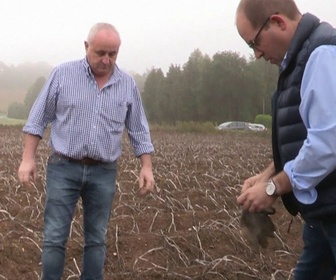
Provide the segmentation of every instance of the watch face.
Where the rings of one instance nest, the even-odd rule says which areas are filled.
[[[276,192],[276,188],[273,182],[271,181],[269,181],[266,186],[266,193],[270,196],[274,195]]]

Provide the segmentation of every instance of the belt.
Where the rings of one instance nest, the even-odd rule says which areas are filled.
[[[63,158],[69,161],[70,162],[78,163],[84,165],[95,165],[104,163],[104,162],[100,160],[96,160],[88,157],[85,157],[81,159],[75,159],[59,153],[55,153],[53,154],[59,157]]]

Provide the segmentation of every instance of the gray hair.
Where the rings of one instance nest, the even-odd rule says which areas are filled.
[[[87,38],[87,42],[91,42],[96,34],[100,31],[103,30],[111,30],[115,32],[118,36],[120,40],[120,36],[118,31],[115,26],[114,26],[111,24],[103,22],[100,23],[97,23],[92,26],[90,30]]]

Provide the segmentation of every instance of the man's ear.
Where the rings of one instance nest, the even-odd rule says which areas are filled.
[[[275,14],[270,16],[270,20],[283,30],[285,30],[287,27],[287,23],[284,17],[284,16],[277,14]]]
[[[87,50],[89,45],[87,41],[84,41],[84,45],[86,50]]]

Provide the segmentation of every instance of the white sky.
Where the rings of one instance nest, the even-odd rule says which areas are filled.
[[[236,51],[247,56],[251,52],[239,36],[235,26],[235,13],[238,0],[124,0],[117,1],[105,0],[14,0],[2,0],[0,7],[0,60],[9,65],[28,61],[32,62],[45,61],[54,65],[70,60],[81,58],[85,56],[84,41],[93,23],[105,21],[114,24],[120,32],[122,43],[118,59],[118,65],[123,69],[141,74],[152,67],[160,68],[167,73],[170,64],[177,64],[182,65],[187,62],[190,54],[197,48],[204,54],[212,55],[221,51]],[[336,19],[335,15],[336,5],[336,0],[296,0],[301,12],[310,12],[336,26]]]

